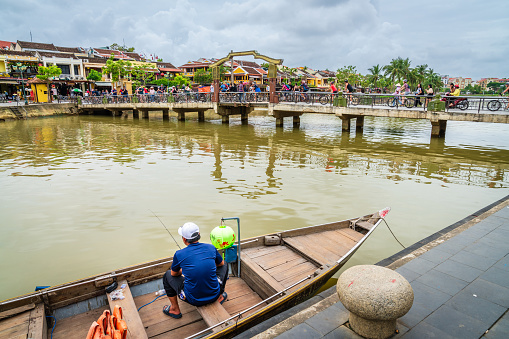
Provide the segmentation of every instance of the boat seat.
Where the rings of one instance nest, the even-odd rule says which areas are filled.
[[[359,227],[368,231],[370,231],[373,227],[374,226],[373,224],[366,221],[355,221],[352,226],[355,227]]]
[[[107,293],[109,305],[112,313],[116,305],[118,305],[122,308],[123,318],[127,324],[128,332],[127,338],[148,339],[148,337],[143,324],[140,317],[132,295],[128,284],[126,279],[118,282],[118,289],[125,284],[123,291],[124,299],[112,300],[111,297],[111,293]],[[111,292],[114,293],[115,291]]]
[[[217,299],[215,302],[202,306],[197,307],[198,312],[199,312],[206,324],[210,327],[215,325],[231,317],[230,315],[220,303]],[[226,326],[223,325],[215,327],[212,332],[217,332]]]

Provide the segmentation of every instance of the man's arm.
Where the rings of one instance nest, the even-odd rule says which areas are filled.
[[[180,270],[178,272],[171,270],[171,275],[174,276],[181,276],[182,274],[182,269],[178,269]]]
[[[225,260],[221,261],[221,263],[215,265],[218,267],[223,266],[224,265],[224,261]],[[172,274],[173,276],[173,271]]]

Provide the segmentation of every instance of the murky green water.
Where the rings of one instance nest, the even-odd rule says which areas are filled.
[[[430,140],[430,125],[428,121],[398,119],[366,118],[364,133],[341,133],[341,120],[333,115],[303,115],[299,129],[275,128],[275,120],[262,114],[250,117],[249,125],[243,127],[238,119],[232,119],[229,126],[223,126],[217,116],[210,116],[204,124],[192,117],[183,124],[174,120],[164,121],[159,117],[137,121],[106,117],[64,117],[0,123],[0,300],[33,291],[35,285],[52,285],[171,255],[177,247],[151,210],[161,219],[177,239],[177,227],[188,220],[200,224],[204,240],[222,217],[241,217],[242,238],[270,232],[339,220],[373,212],[386,206],[393,207],[387,220],[401,242],[409,245],[465,217],[471,213],[509,194],[509,125],[474,123],[449,123],[446,140]],[[374,263],[402,249],[382,224],[348,264]]]

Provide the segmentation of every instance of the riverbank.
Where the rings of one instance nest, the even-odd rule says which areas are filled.
[[[417,338],[426,337],[449,338],[509,338],[509,248],[507,244],[509,240],[509,196],[506,197],[437,232],[402,251],[378,263],[379,265],[394,269],[409,281],[414,291],[414,303],[410,311],[398,321],[398,334],[392,338]],[[306,302],[305,308],[293,309],[253,328],[237,338],[344,338],[361,338],[348,327],[349,313],[340,302],[335,286]]]
[[[0,121],[15,120],[26,118],[35,118],[51,116],[66,115],[77,115],[78,111],[76,105],[72,103],[58,103],[56,104],[48,104],[12,105],[6,104],[0,106]]]

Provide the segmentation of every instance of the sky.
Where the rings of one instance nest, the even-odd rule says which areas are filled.
[[[0,0],[1,15],[0,26],[0,41],[30,41],[41,42],[67,47],[103,47],[114,43],[135,47],[137,52],[156,55],[178,67],[189,61],[201,58],[222,58],[232,51],[255,50],[264,55],[284,60],[285,66],[335,70],[351,64],[362,74],[367,74],[370,67],[378,64],[382,67],[397,57],[410,58],[412,68],[425,63],[439,74],[455,77],[469,77],[475,80],[486,77],[509,78],[509,0],[430,0],[426,1],[402,0],[209,0],[136,0],[90,0],[84,1],[62,0]]]

